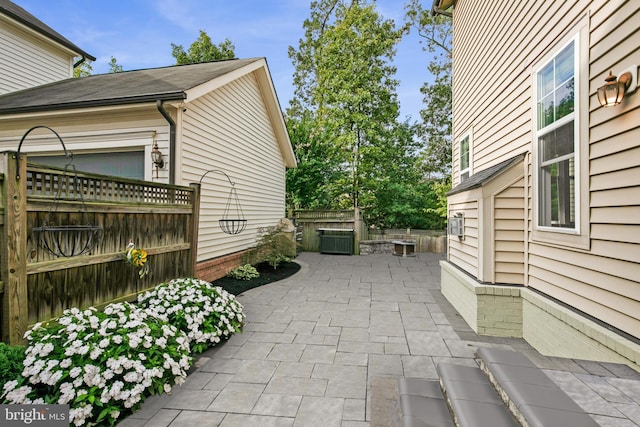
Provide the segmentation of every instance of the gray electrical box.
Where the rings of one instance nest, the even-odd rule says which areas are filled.
[[[448,217],[448,225],[447,227],[448,231],[448,235],[451,235],[460,237],[464,237],[464,217],[460,216]]]

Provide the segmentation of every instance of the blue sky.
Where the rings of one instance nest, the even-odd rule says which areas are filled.
[[[108,64],[112,55],[127,70],[166,66],[176,62],[171,55],[171,43],[181,45],[186,49],[198,38],[200,29],[205,30],[216,44],[228,37],[234,44],[236,56],[240,58],[266,57],[282,109],[286,109],[293,94],[292,79],[294,68],[287,54],[289,45],[298,48],[298,41],[303,35],[303,22],[309,15],[309,0],[41,0],[12,0],[77,45],[97,58],[93,65],[94,74],[108,72]],[[418,89],[429,77],[426,67],[431,54],[422,50],[415,31],[400,43],[394,62],[398,70],[396,77],[400,82],[397,94],[401,104],[401,119],[410,116],[417,121],[422,104],[422,97]],[[377,10],[386,18],[394,19],[398,26],[404,19],[404,0],[377,0]]]

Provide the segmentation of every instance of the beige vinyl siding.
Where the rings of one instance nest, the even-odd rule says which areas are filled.
[[[494,201],[494,283],[524,284],[524,246],[525,226],[524,213],[524,177],[511,186],[495,196]]]
[[[36,86],[72,77],[73,54],[62,49],[56,45],[47,42],[42,38],[15,25],[6,17],[0,15],[0,94],[6,93]]]
[[[228,235],[222,232],[218,224],[224,210],[230,187],[226,178],[220,173],[209,173],[202,184],[198,261],[202,261],[245,249],[254,245],[260,228],[275,225],[285,214],[285,169],[282,157],[256,77],[250,73],[227,84],[211,93],[186,104],[186,110],[183,114],[183,123],[181,147],[182,183],[197,182],[205,171],[212,169],[223,170],[235,183],[243,213],[248,221],[247,230],[238,235]]]
[[[479,243],[478,220],[479,199],[481,196],[480,190],[471,191],[455,195],[449,198],[449,216],[454,216],[460,212],[464,217],[464,239],[460,239],[456,236],[449,236],[448,243],[449,258],[450,262],[463,269],[474,277],[478,278],[479,274]]]
[[[127,108],[103,109],[92,111],[87,110],[84,114],[68,114],[63,111],[37,118],[12,118],[8,117],[0,119],[0,150],[17,150],[22,135],[33,126],[45,124],[55,130],[62,138],[68,150],[78,154],[96,152],[105,153],[117,151],[122,152],[134,150],[145,150],[145,179],[156,181],[154,168],[153,175],[150,154],[153,140],[157,141],[162,152],[168,154],[163,158],[168,162],[169,129],[168,124],[153,105],[145,108]],[[62,154],[63,150],[57,138],[50,131],[38,129],[30,133],[23,143],[21,151],[28,153]],[[168,171],[167,168],[159,171],[160,182],[166,182]]]
[[[617,107],[605,109],[599,106],[595,94],[610,69],[615,74],[640,63],[640,1],[573,0],[560,2],[550,0],[489,2],[478,0],[458,0],[454,14],[454,55],[453,70],[454,142],[470,127],[474,129],[474,171],[481,170],[519,152],[529,151],[525,161],[527,172],[522,188],[526,209],[527,240],[523,249],[525,264],[522,278],[525,284],[640,339],[640,174],[640,91],[631,94]],[[579,70],[583,84],[578,95],[583,101],[577,105],[582,123],[587,125],[580,138],[582,163],[588,167],[580,184],[588,189],[580,201],[587,223],[586,244],[577,245],[548,242],[535,238],[534,207],[537,203],[533,181],[532,136],[533,104],[532,71],[542,57],[556,50],[561,39],[577,33],[580,25],[586,24],[588,36],[579,53],[585,68]],[[496,265],[495,278],[499,281],[500,269],[516,257],[516,242],[508,242],[499,226],[501,212],[496,210],[495,250]],[[508,252],[507,247],[514,248],[514,255]],[[504,274],[513,274],[509,268]]]

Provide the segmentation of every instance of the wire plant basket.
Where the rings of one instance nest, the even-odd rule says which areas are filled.
[[[200,186],[204,178],[208,173],[213,172],[222,173],[228,180],[231,186],[230,192],[225,207],[222,218],[218,220],[220,227],[225,234],[235,235],[239,234],[245,230],[247,225],[247,221],[244,216],[235,186],[235,184],[226,173],[220,170],[210,170],[205,172],[200,179]]]
[[[73,225],[55,226],[45,225],[41,227],[36,227],[32,229],[32,233],[34,240],[38,241],[41,247],[50,253],[58,257],[69,257],[78,256],[92,251],[102,236],[102,227],[94,225]]]
[[[57,181],[57,189],[54,200],[54,207],[49,210],[47,218],[43,225],[32,229],[33,240],[49,253],[57,257],[72,257],[81,255],[91,252],[102,237],[103,228],[97,225],[89,224],[87,212],[80,181],[73,163],[73,154],[67,150],[61,137],[52,129],[46,126],[34,126],[25,133],[20,141],[16,158],[19,163],[21,146],[28,134],[35,129],[44,128],[53,132],[61,144],[68,162],[64,169],[64,176],[68,175],[67,171],[71,169],[73,176],[68,185],[73,185],[73,187],[67,187],[66,192],[67,196],[71,194],[79,194],[81,203],[81,224],[55,225],[52,219],[57,212],[63,186],[62,179]],[[20,179],[19,175],[15,178]]]

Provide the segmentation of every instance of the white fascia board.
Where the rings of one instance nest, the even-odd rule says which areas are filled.
[[[249,64],[218,77],[207,82],[184,91],[186,95],[185,103],[188,103],[217,89],[233,81],[258,69],[262,67],[266,67],[266,61],[262,57]]]

